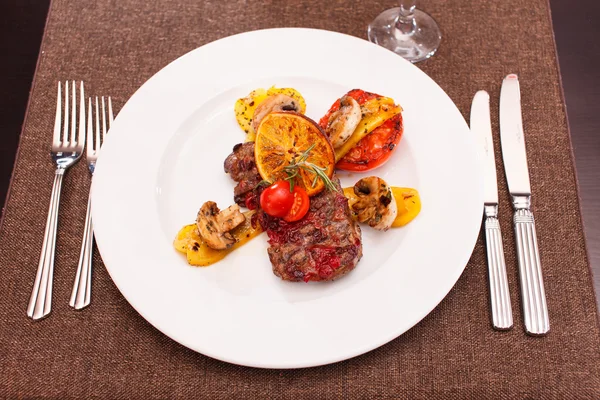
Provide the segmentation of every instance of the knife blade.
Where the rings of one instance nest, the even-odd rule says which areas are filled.
[[[520,88],[518,77],[514,74],[508,74],[503,81],[500,96],[500,135],[504,168],[514,210],[513,222],[515,230],[515,238],[519,270],[523,313],[526,333],[537,336],[546,335],[549,331],[549,319],[544,286],[534,218],[530,209],[531,201],[531,192],[521,111]]]
[[[484,200],[486,204],[498,204],[497,178],[496,171],[493,144],[489,100],[489,94],[484,90],[476,92],[472,103],[470,121],[471,129],[475,134],[481,145],[483,151],[484,187]]]
[[[490,301],[492,313],[492,326],[498,330],[506,330],[511,328],[513,324],[512,312],[501,233],[498,217],[498,200],[497,179],[490,114],[489,95],[486,91],[478,91],[473,98],[470,119],[470,127],[480,143],[480,148],[483,152],[484,186],[484,217],[489,283]]]

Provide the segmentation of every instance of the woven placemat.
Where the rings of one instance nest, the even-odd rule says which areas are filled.
[[[466,270],[446,299],[425,319],[401,337],[365,355],[329,366],[287,371],[253,369],[223,363],[186,349],[157,331],[131,308],[110,280],[96,253],[93,305],[81,313],[68,307],[83,227],[90,178],[83,161],[70,170],[64,181],[54,283],[53,315],[40,322],[29,321],[25,312],[39,257],[54,170],[48,152],[53,123],[56,81],[68,79],[85,79],[89,94],[112,94],[117,109],[154,73],[177,57],[201,45],[234,33],[270,27],[311,27],[338,31],[365,38],[367,24],[381,11],[395,5],[395,1],[298,0],[294,2],[170,0],[54,1],[51,7],[0,235],[0,397],[99,398],[325,398],[415,398],[432,399],[485,398],[585,399],[600,398],[600,334],[582,230],[572,156],[547,0],[509,0],[493,2],[429,0],[421,5],[439,21],[444,37],[437,55],[418,66],[439,83],[467,118],[473,93],[482,88],[491,94],[495,141],[498,137],[497,110],[501,79],[508,73],[520,74],[525,128],[539,239],[552,331],[546,338],[529,338],[523,331],[508,193],[499,162],[500,208],[515,321],[514,330],[502,333],[490,329],[487,278],[483,241],[481,237]]]

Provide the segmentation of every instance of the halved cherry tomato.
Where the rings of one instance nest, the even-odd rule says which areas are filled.
[[[279,180],[266,188],[262,193],[260,197],[260,206],[270,216],[282,218],[286,216],[292,207],[295,201],[295,197],[293,192],[290,192],[290,185],[288,181],[284,180]]]
[[[293,192],[294,199],[292,205],[287,214],[282,218],[288,222],[292,222],[297,221],[303,218],[309,210],[310,202],[309,196],[305,190],[299,186],[295,186]]]
[[[402,115],[399,114],[387,120],[387,121],[358,142],[358,144],[354,147],[336,164],[336,168],[349,171],[367,171],[375,168],[385,163],[391,156],[394,149],[399,143],[403,133],[403,124]]]
[[[260,206],[270,216],[281,218],[288,222],[298,221],[304,217],[308,211],[310,203],[309,197],[306,191],[298,185],[295,185],[293,191],[290,191],[290,183],[286,180],[279,180],[272,184],[263,191],[260,197]]]

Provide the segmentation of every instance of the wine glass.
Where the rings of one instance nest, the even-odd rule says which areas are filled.
[[[441,41],[441,32],[436,22],[430,15],[416,8],[416,0],[400,0],[400,6],[386,10],[376,17],[368,27],[368,37],[370,41],[388,49],[414,63],[427,59],[435,53]]]

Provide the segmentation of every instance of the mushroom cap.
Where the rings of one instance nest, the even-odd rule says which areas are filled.
[[[233,229],[245,221],[245,216],[241,213],[238,205],[233,205],[222,211],[218,207],[216,203],[211,201],[207,201],[202,206],[198,212],[196,222],[200,235],[209,247],[219,250],[225,249],[230,247],[238,241],[230,232]]]
[[[257,131],[261,121],[268,114],[275,111],[288,111],[301,112],[301,107],[299,101],[290,96],[283,94],[278,94],[270,96],[257,106],[253,114],[252,125],[255,131]]]

